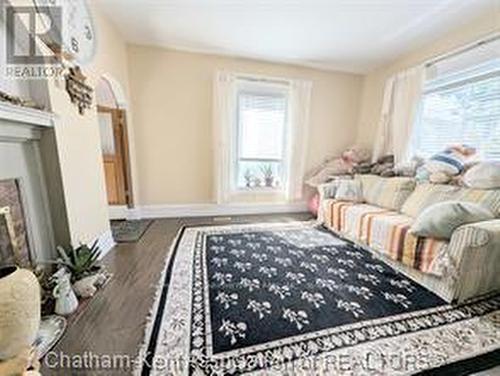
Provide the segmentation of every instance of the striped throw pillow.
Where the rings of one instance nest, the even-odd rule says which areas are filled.
[[[426,169],[432,173],[439,172],[444,172],[449,175],[455,176],[463,172],[465,168],[464,156],[455,152],[451,149],[448,149],[431,157],[425,164]]]

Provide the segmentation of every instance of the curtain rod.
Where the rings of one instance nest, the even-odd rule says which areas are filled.
[[[437,63],[447,59],[464,53],[470,51],[479,47],[493,42],[500,39],[500,33],[496,33],[480,40],[460,47],[447,53],[441,54],[429,59],[424,62],[425,67],[429,67]]]
[[[237,79],[255,82],[263,82],[276,84],[285,85],[289,85],[290,83],[288,80],[262,76],[258,76],[244,75],[239,74],[235,76]]]

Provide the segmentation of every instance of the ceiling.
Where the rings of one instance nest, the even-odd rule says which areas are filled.
[[[499,12],[500,0],[266,0],[98,0],[96,1],[117,26],[129,43],[153,45],[196,52],[220,54],[296,64],[325,69],[338,70],[360,73],[369,71],[412,49],[430,42],[440,35],[488,11]]]

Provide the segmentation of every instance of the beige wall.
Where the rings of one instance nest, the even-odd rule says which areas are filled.
[[[359,144],[372,147],[376,132],[378,122],[380,115],[384,85],[387,78],[394,73],[398,71],[417,64],[435,56],[450,51],[478,40],[492,33],[500,32],[500,4],[492,11],[436,39],[433,43],[416,49],[412,52],[401,57],[392,63],[380,68],[364,77],[363,89],[358,128],[358,134],[357,139]]]
[[[55,82],[49,82],[49,92],[52,109],[57,115],[55,131],[67,216],[71,242],[75,244],[82,242],[90,242],[109,230],[109,220],[100,143],[100,138],[95,107],[86,111],[84,116],[79,114],[75,105],[70,102],[69,97],[65,89],[64,81]],[[94,87],[101,74],[109,74],[124,85],[124,90],[128,93],[128,80],[126,60],[126,47],[124,41],[111,23],[96,8],[92,7],[97,34],[98,48],[95,58],[91,64],[83,67],[83,71],[87,76],[87,82]]]
[[[135,138],[139,188],[140,192],[139,205],[207,203],[214,202],[213,183],[212,120],[212,82],[215,70],[222,69],[238,72],[284,77],[308,79],[314,81],[311,107],[311,128],[307,167],[311,168],[321,162],[325,156],[338,154],[355,141],[361,81],[361,76],[303,68],[287,65],[258,62],[250,60],[174,51],[158,48],[134,45],[128,47],[128,62]]]

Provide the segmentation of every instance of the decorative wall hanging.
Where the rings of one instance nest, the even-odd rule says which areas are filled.
[[[81,115],[85,114],[84,113],[85,109],[90,109],[92,102],[92,94],[93,90],[90,86],[85,83],[86,79],[85,75],[81,71],[80,67],[76,66],[69,68],[69,73],[65,75],[66,81],[66,89],[71,99],[71,102],[76,104]]]

